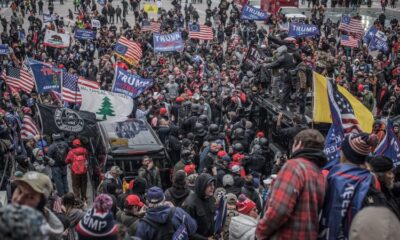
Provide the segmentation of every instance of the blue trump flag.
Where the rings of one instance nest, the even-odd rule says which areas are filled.
[[[0,44],[0,55],[8,55],[9,53],[9,49],[7,44]]]
[[[182,222],[181,224],[175,232],[173,236],[172,235],[172,240],[188,240],[189,238],[186,226],[185,224],[186,220],[186,216],[184,214],[183,216]]]
[[[216,211],[214,218],[215,220],[214,230],[214,234],[220,234],[223,230],[223,226],[224,228],[227,212],[227,205],[226,196],[220,196],[220,197]]]
[[[75,38],[81,40],[92,40],[96,38],[96,31],[89,30],[85,29],[77,29],[75,32]]]
[[[257,8],[250,5],[244,5],[241,12],[241,19],[246,20],[264,21],[265,19],[266,21],[269,16],[270,15],[266,12],[262,10]]]
[[[389,48],[386,40],[380,38],[375,35],[374,35],[369,44],[369,46],[368,46],[370,51],[381,51],[385,53],[387,53],[389,50]]]
[[[289,25],[288,36],[293,37],[300,37],[315,36],[320,35],[320,32],[316,25],[310,24],[300,24],[290,23]]]
[[[115,77],[114,82],[112,88],[112,92],[115,92],[124,94],[132,98],[136,98],[137,97],[153,84],[153,80],[151,79],[146,79],[142,78],[139,76],[128,72],[119,67],[116,67],[115,73]]]
[[[56,14],[52,14],[48,13],[49,14],[43,14],[43,22],[46,23],[54,21],[58,19],[60,17]]]
[[[183,50],[184,46],[184,42],[183,40],[180,32],[174,32],[170,34],[163,34],[153,33],[154,52],[171,52],[176,51],[180,52]]]
[[[395,134],[393,130],[393,124],[392,120],[388,119],[387,125],[386,128],[386,134],[384,138],[377,147],[374,153],[375,156],[384,156],[389,158],[393,160],[394,167],[396,167],[400,165],[400,148],[399,141]]]
[[[60,69],[55,68],[49,64],[37,61],[32,59],[28,59],[27,63],[29,64],[29,67],[32,72],[33,75],[36,83],[37,92],[40,94],[53,91],[60,92],[60,87],[62,76],[62,70]]]
[[[375,35],[377,32],[378,31],[375,26],[371,26],[366,34],[365,34],[363,38],[363,42],[367,43],[368,45],[369,43]]]

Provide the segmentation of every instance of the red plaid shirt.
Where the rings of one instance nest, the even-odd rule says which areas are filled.
[[[260,221],[257,227],[256,233],[257,239],[317,239],[318,234],[319,220],[318,215],[322,207],[325,194],[326,179],[322,174],[320,169],[312,162],[303,158],[297,158],[288,161],[283,167],[279,173],[274,183],[268,207],[264,216]]]

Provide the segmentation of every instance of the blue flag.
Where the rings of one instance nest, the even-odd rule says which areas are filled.
[[[115,76],[114,82],[112,88],[112,92],[122,93],[132,98],[136,98],[137,97],[153,84],[153,80],[151,79],[146,79],[142,78],[139,76],[128,72],[119,67],[116,67]]]
[[[320,35],[320,32],[316,25],[310,24],[300,24],[290,23],[289,25],[288,36],[293,37],[300,37],[315,36]]]
[[[370,51],[381,51],[385,53],[387,53],[389,50],[389,48],[386,40],[379,37],[378,37],[376,33],[371,40],[368,47]]]
[[[332,167],[328,174],[327,181],[328,190],[325,196],[324,207],[322,211],[322,217],[320,221],[320,232],[319,239],[348,239],[348,235],[351,223],[355,215],[362,207],[363,202],[368,191],[373,177],[369,170],[353,165],[343,164],[339,164]]]
[[[395,134],[393,130],[393,121],[389,119],[388,120],[386,128],[386,134],[384,138],[377,147],[374,153],[375,156],[384,156],[389,158],[393,160],[394,167],[396,167],[400,165],[400,146],[399,141]]]
[[[172,240],[188,240],[189,238],[187,230],[185,223],[186,217],[187,216],[183,215],[182,223],[181,224],[178,229],[177,229],[172,237]]]
[[[8,55],[9,53],[9,49],[7,44],[0,44],[0,55]]]
[[[242,9],[241,15],[241,19],[245,20],[249,20],[262,21],[267,20],[267,19],[270,15],[266,12],[260,9],[250,5],[244,5]]]
[[[368,45],[369,43],[375,35],[377,32],[378,31],[375,26],[371,26],[366,34],[365,34],[363,38],[363,42],[367,43]]]
[[[155,52],[171,52],[176,51],[180,52],[183,50],[184,46],[184,42],[183,40],[180,32],[173,32],[175,33],[167,34],[163,34],[153,33],[153,37],[154,49]]]
[[[96,31],[89,30],[85,29],[76,29],[75,33],[75,37],[76,39],[85,40],[92,40],[96,38]]]
[[[221,196],[219,201],[217,209],[214,217],[215,221],[214,232],[216,234],[220,234],[222,231],[225,224],[226,217],[227,211],[227,207],[226,196]]]
[[[56,14],[52,14],[48,13],[49,14],[43,14],[43,22],[46,23],[54,21],[58,19],[60,17]]]
[[[30,59],[28,59],[27,63],[28,63],[34,77],[36,83],[36,87],[39,94],[52,91],[60,92],[60,85],[62,77],[62,70],[53,67],[49,64]]]

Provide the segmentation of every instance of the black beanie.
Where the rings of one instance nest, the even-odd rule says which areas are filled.
[[[345,157],[351,162],[357,164],[364,164],[366,161],[367,156],[371,153],[371,147],[375,147],[377,144],[378,140],[376,134],[358,133],[356,134],[351,134],[347,136],[346,137],[342,143],[341,148],[341,150]]]
[[[370,159],[370,164],[374,172],[378,172],[376,173],[382,172],[386,172],[391,170],[394,168],[393,163],[393,162],[390,158],[383,156],[377,156],[379,157],[374,157]]]

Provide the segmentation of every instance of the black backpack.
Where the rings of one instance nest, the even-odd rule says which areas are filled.
[[[57,143],[56,145],[56,149],[54,157],[55,157],[54,159],[57,163],[61,164],[65,164],[65,159],[67,154],[67,150],[66,146],[61,143]]]
[[[156,234],[153,240],[168,240],[172,239],[173,235],[175,234],[175,230],[173,225],[172,222],[172,217],[174,216],[176,208],[174,206],[170,211],[168,217],[168,218],[165,224],[156,223],[147,218],[146,217],[141,219],[140,221],[143,221],[150,225],[150,226],[156,230]]]

